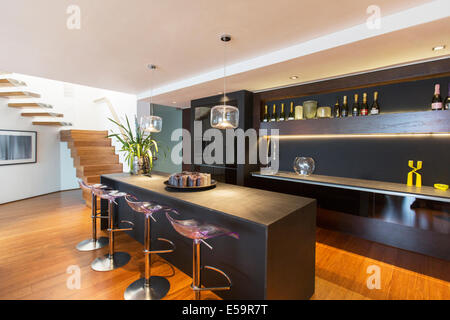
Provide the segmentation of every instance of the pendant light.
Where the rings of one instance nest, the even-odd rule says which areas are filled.
[[[226,43],[231,40],[231,36],[227,35],[222,35],[220,40],[224,42],[224,88],[223,92],[224,96],[223,100],[223,104],[214,106],[211,110],[210,124],[213,128],[222,129],[233,129],[238,127],[239,123],[239,111],[237,107],[226,104]]]
[[[153,77],[151,77],[151,83],[150,104],[150,115],[148,116],[142,116],[140,121],[140,125],[144,130],[144,131],[152,133],[156,132],[160,132],[162,129],[162,118],[158,116],[154,116],[153,113],[152,97],[153,93]],[[152,64],[151,63],[148,67],[152,73],[156,70],[156,66]]]

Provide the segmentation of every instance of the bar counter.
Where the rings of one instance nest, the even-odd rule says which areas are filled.
[[[144,176],[134,176],[126,173],[102,175],[101,182],[115,189],[132,194],[142,201],[153,201],[177,210],[181,214],[177,219],[195,219],[224,227],[240,234],[240,240],[225,236],[206,240],[215,249],[211,250],[202,245],[202,265],[211,265],[223,270],[230,276],[233,285],[230,291],[217,291],[216,294],[225,299],[308,299],[313,295],[315,279],[315,249],[316,201],[312,199],[222,183],[218,183],[215,188],[196,192],[180,192],[169,189],[164,183],[170,175],[162,173],[153,173],[151,178]],[[175,243],[176,249],[174,253],[162,255],[164,259],[192,277],[192,240],[183,237],[174,230],[163,214],[155,213],[156,222],[152,222],[152,246],[157,246],[156,238],[161,237],[169,239]],[[116,208],[116,221],[127,220],[134,222],[135,228],[127,234],[143,243],[144,234],[144,218],[142,214],[132,211],[124,199],[120,199]],[[202,276],[202,284],[207,286],[224,284],[222,279],[216,273],[207,271]],[[102,212],[106,209],[102,203]]]

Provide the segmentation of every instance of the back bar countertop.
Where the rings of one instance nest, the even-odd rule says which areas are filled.
[[[153,173],[152,177],[131,175],[126,173],[102,175],[101,182],[115,189],[132,194],[142,201],[153,201],[177,209],[180,213],[179,219],[196,219],[225,227],[240,234],[239,240],[228,237],[219,237],[208,241],[214,247],[212,251],[203,246],[202,257],[204,264],[215,266],[229,274],[233,282],[233,288],[229,291],[216,292],[224,299],[309,299],[314,292],[316,201],[312,199],[222,183],[218,183],[214,189],[196,192],[180,192],[167,188],[164,183],[170,175],[162,173]],[[183,237],[174,231],[164,215],[155,214],[157,221],[152,223],[152,238],[163,237],[174,241],[178,249],[173,253],[163,257],[187,274],[192,275],[192,241]],[[144,222],[143,215],[132,211],[122,198],[116,210],[119,220],[129,220],[135,223],[134,230],[128,234],[142,243],[144,234],[143,228]],[[204,275],[202,282],[217,282],[217,275]]]

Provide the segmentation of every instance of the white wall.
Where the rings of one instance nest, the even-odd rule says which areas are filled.
[[[9,100],[0,98],[0,129],[38,131],[37,164],[31,164],[0,166],[0,203],[13,201],[61,190],[77,188],[76,174],[67,144],[59,141],[59,127],[31,126],[32,118],[21,117],[20,113],[28,110],[10,108],[6,105],[10,102],[18,102],[22,100]],[[54,105],[53,111],[65,114],[64,121],[71,122],[73,126],[62,129],[107,130],[113,130],[119,132],[107,118],[113,116],[105,103],[97,104],[92,101],[102,97],[107,97],[113,105],[120,119],[124,119],[127,114],[133,126],[137,107],[136,96],[128,94],[45,79],[18,74],[3,76],[21,80],[27,83],[27,90],[41,94],[41,98],[33,100]],[[124,169],[128,172],[128,167],[124,160],[124,156],[119,154],[120,161],[124,164]],[[117,154],[119,149],[113,138],[113,143],[116,147]],[[0,88],[1,91],[9,91],[5,88]],[[46,120],[41,116],[38,120]]]

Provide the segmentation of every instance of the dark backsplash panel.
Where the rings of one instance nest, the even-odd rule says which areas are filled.
[[[315,174],[374,180],[401,183],[406,183],[407,174],[410,170],[408,166],[408,160],[423,160],[422,176],[423,185],[432,186],[435,182],[450,184],[450,137],[409,137],[393,138],[377,137],[375,138],[339,138],[291,140],[280,140],[280,170],[293,171],[293,162],[296,156],[305,156],[312,157],[316,164]]]

